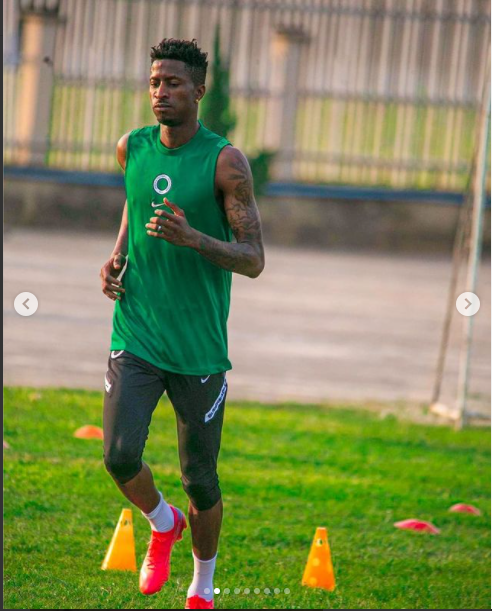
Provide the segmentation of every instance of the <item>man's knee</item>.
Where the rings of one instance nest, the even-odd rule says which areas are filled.
[[[183,488],[193,506],[200,511],[205,511],[212,508],[221,498],[221,491],[219,486],[218,477],[215,475],[208,478],[203,478],[198,482],[183,476],[182,481]]]
[[[142,467],[142,461],[140,457],[137,457],[133,454],[112,449],[104,455],[104,463],[107,470],[114,479],[121,484],[125,484],[136,476],[140,471]]]

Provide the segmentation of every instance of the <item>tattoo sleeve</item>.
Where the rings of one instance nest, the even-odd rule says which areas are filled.
[[[223,242],[200,232],[195,249],[204,257],[221,268],[251,277],[257,277],[264,268],[264,252],[262,240],[261,223],[258,209],[254,198],[252,176],[248,163],[242,154],[236,150],[228,154],[226,170],[220,182],[224,185],[224,206],[228,221],[237,242]]]

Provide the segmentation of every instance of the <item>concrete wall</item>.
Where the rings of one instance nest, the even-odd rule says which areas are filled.
[[[451,252],[460,206],[414,202],[390,202],[342,200],[302,200],[290,198],[262,198],[259,203],[265,239],[268,243],[290,246],[302,245],[332,249],[421,252]],[[56,182],[40,182],[8,177],[4,183],[5,210],[4,216],[7,231],[13,224],[28,227],[68,228],[75,229],[117,232],[125,199],[124,188],[63,184]],[[484,251],[490,250],[490,210],[486,210],[484,224]]]

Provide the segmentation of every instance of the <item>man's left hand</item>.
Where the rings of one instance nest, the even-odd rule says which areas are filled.
[[[165,240],[177,246],[186,246],[190,247],[194,245],[196,241],[198,232],[191,227],[186,218],[184,211],[175,204],[164,198],[164,203],[173,210],[174,214],[170,214],[164,210],[156,210],[156,217],[152,217],[146,226],[148,235]]]

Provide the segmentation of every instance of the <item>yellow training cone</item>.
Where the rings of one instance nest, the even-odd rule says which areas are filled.
[[[335,589],[335,580],[330,549],[328,542],[327,530],[323,527],[317,527],[302,580],[302,584],[311,587],[321,588],[332,591]]]
[[[123,509],[101,568],[105,570],[111,569],[116,570],[126,570],[137,571],[132,515],[131,509]]]

